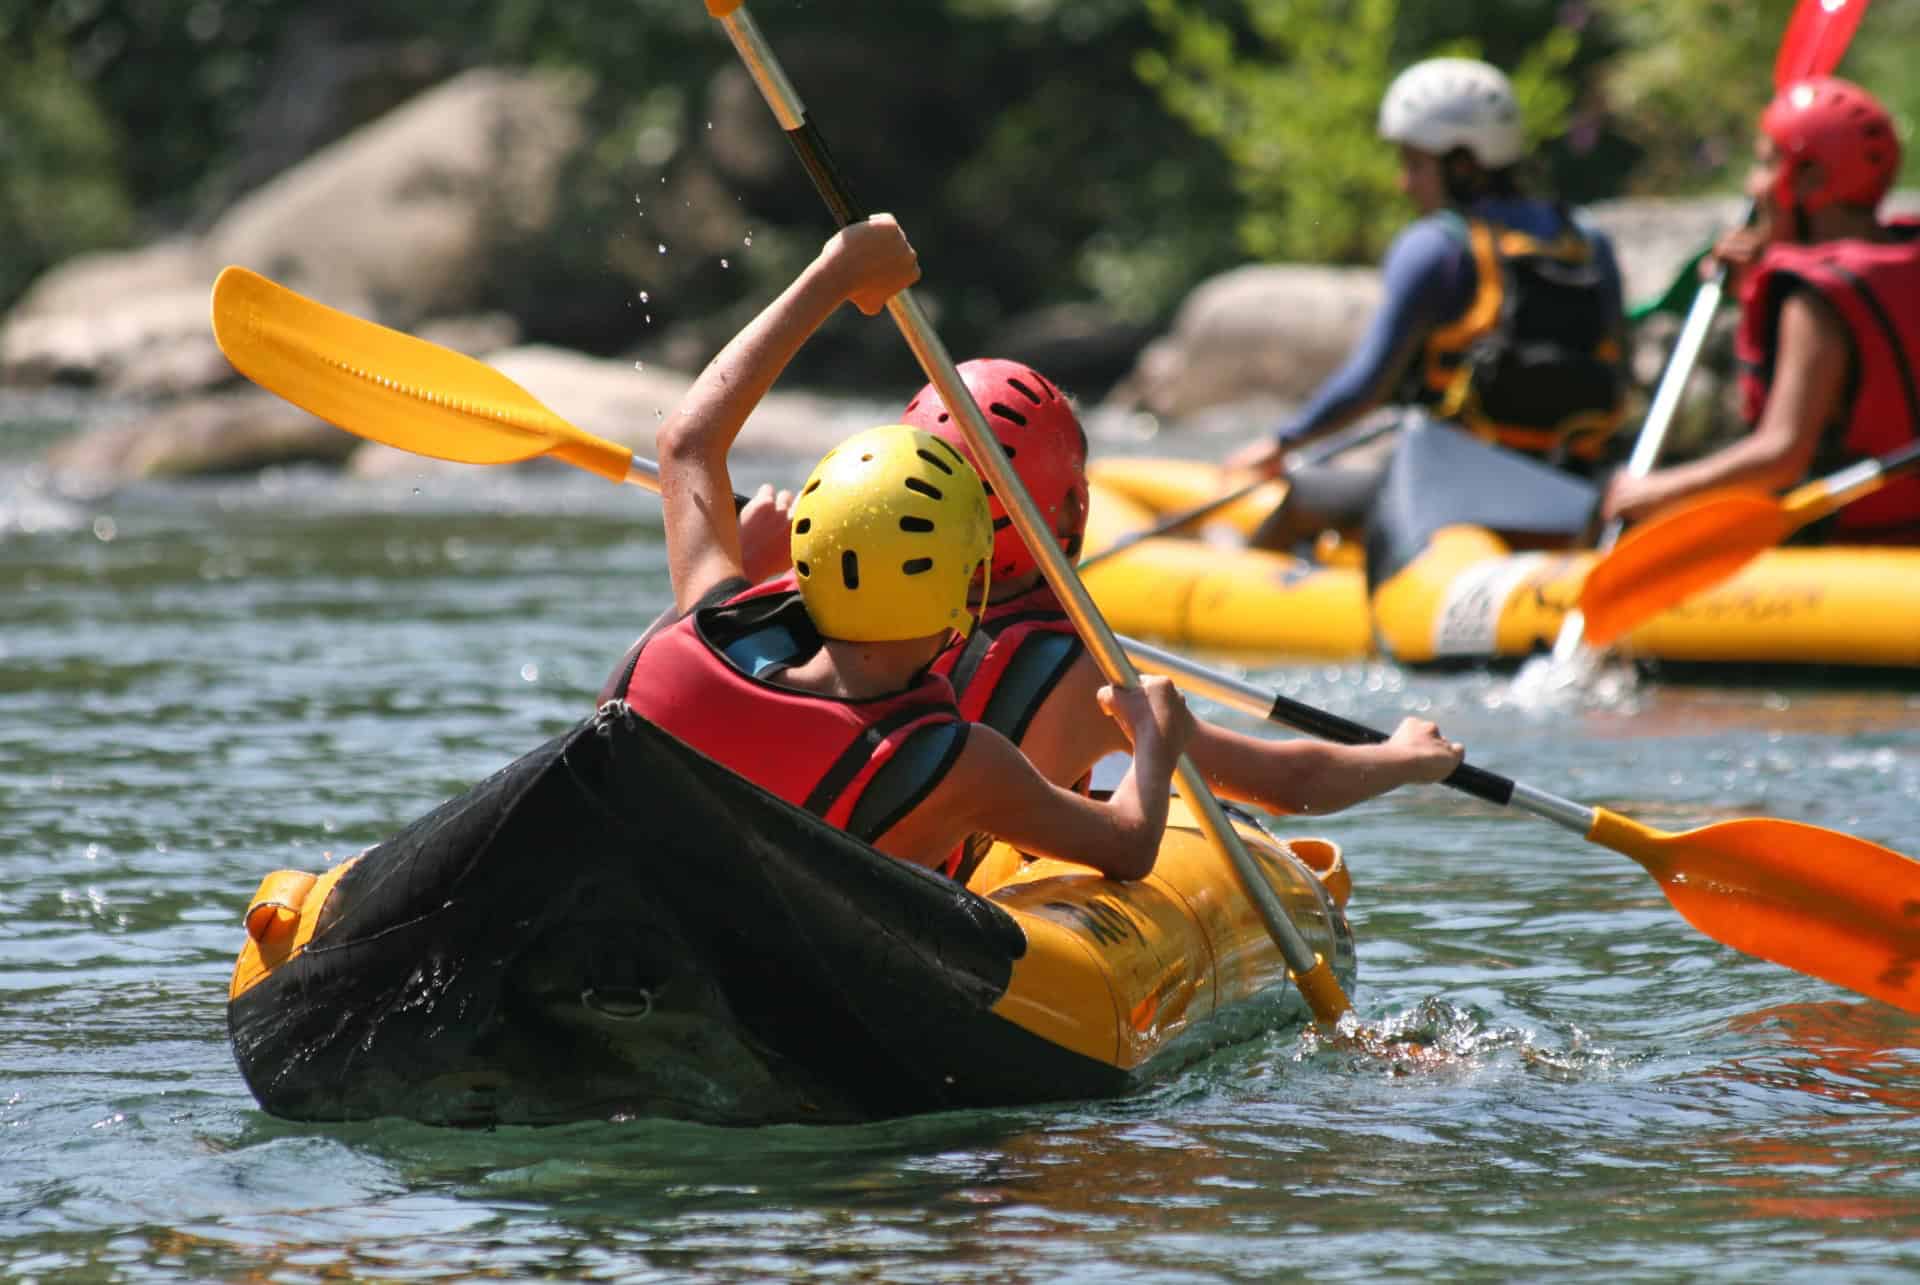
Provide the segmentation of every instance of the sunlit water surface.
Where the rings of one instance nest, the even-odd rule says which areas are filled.
[[[461,1133],[396,1122],[305,1128],[264,1117],[239,1079],[225,1043],[224,998],[244,900],[268,869],[323,866],[372,842],[578,718],[624,645],[668,600],[657,506],[646,494],[568,472],[440,470],[381,484],[295,472],[217,483],[151,485],[80,503],[46,496],[26,479],[27,453],[59,428],[15,407],[0,445],[0,803],[0,1279],[615,1279],[1133,1280],[1453,1278],[1920,1280],[1920,1026],[1907,1015],[1721,948],[1685,924],[1638,865],[1542,822],[1429,788],[1283,829],[1337,838],[1355,869],[1360,1009],[1379,1036],[1374,1054],[1276,1030],[1125,1101],[937,1117],[856,1128],[728,1130],[644,1121]],[[1260,671],[1288,694],[1385,727],[1409,711],[1434,716],[1486,766],[1672,830],[1742,814],[1795,818],[1913,851],[1920,790],[1920,696],[1912,687],[1647,686],[1551,705],[1518,698],[1506,675],[1425,675],[1351,664]],[[742,464],[741,482],[789,476],[786,461]]]

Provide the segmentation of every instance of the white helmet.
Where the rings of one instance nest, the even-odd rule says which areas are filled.
[[[1489,64],[1476,60],[1450,57],[1425,60],[1408,67],[1393,81],[1381,103],[1378,129],[1382,138],[1440,156],[1462,146],[1486,169],[1502,169],[1515,163],[1525,154],[1525,136],[1517,100],[1507,75]]]

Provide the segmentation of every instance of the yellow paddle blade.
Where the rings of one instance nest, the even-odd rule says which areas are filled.
[[[1673,905],[1694,927],[1725,945],[1913,1012],[1920,1012],[1920,862],[1865,840],[1802,823],[1766,818],[1733,819],[1675,835],[1657,830],[1598,807],[1588,839],[1630,856],[1652,873]]]
[[[502,373],[480,361],[318,303],[246,269],[230,265],[218,276],[212,295],[212,321],[217,344],[237,370],[262,387],[348,432],[420,455],[470,464],[513,463],[548,453],[617,481],[625,481],[633,452],[567,423]]]
[[[1631,529],[1619,543],[1595,563],[1584,580],[1578,604],[1585,618],[1585,639],[1594,646],[1605,647],[1659,613],[1730,577],[1754,557],[1779,543],[1799,525],[1778,500],[1758,493],[1732,492],[1705,499]]]

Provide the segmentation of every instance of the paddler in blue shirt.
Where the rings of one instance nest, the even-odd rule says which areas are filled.
[[[1032,852],[1084,863],[1118,879],[1141,878],[1152,870],[1165,825],[1172,768],[1192,733],[1193,719],[1171,683],[1150,677],[1137,689],[1091,692],[1135,757],[1127,776],[1105,802],[1051,784],[1003,734],[960,718],[949,682],[930,667],[954,636],[969,632],[968,592],[994,544],[984,488],[965,456],[935,436],[901,424],[857,434],[822,458],[792,503],[789,574],[757,586],[747,579],[726,456],[745,421],[807,339],[847,300],[870,316],[919,276],[915,252],[891,217],[878,215],[840,231],[785,291],[716,355],[656,434],[668,560],[678,617],[638,641],[603,692],[750,780],[907,862],[954,871],[966,837],[983,831]]]
[[[1506,75],[1487,63],[1461,58],[1436,58],[1412,65],[1395,79],[1381,103],[1378,133],[1401,148],[1401,186],[1423,215],[1397,238],[1382,263],[1384,301],[1355,352],[1272,437],[1250,444],[1227,458],[1228,471],[1284,477],[1284,452],[1346,425],[1389,401],[1411,402],[1487,441],[1542,460],[1578,477],[1591,477],[1609,461],[1609,440],[1624,414],[1626,384],[1621,281],[1610,241],[1556,202],[1523,195],[1517,172],[1526,147],[1519,105]],[[1358,527],[1382,484],[1388,465],[1360,468],[1329,465],[1293,472],[1288,496],[1249,541],[1257,547],[1287,550],[1325,530]]]
[[[1118,726],[1091,713],[1105,681],[998,500],[990,500],[995,535],[986,604],[977,629],[936,659],[935,668],[952,679],[963,716],[984,722],[1012,740],[1050,781],[1066,787],[1084,781],[1100,758],[1128,748]],[[1434,723],[1409,717],[1380,745],[1339,745],[1318,740],[1257,738],[1200,721],[1186,749],[1219,794],[1281,814],[1333,813],[1403,785],[1441,781],[1461,763],[1463,747],[1442,737]],[[962,363],[959,373],[1069,560],[1079,558],[1088,509],[1087,439],[1070,401],[1045,376],[1017,361],[985,359]],[[901,419],[970,454],[970,448],[934,386],[927,385],[911,400]]]

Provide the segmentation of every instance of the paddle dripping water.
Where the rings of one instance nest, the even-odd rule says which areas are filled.
[[[850,1129],[721,1130],[643,1122],[469,1132],[404,1125],[288,1126],[262,1117],[237,1075],[221,1014],[247,896],[271,868],[323,869],[387,835],[576,719],[627,642],[668,600],[654,500],[575,472],[430,466],[384,482],[286,470],[243,481],[148,485],[80,502],[24,486],[19,455],[0,462],[0,580],[10,610],[0,638],[0,852],[0,1200],[15,1213],[0,1244],[5,1279],[751,1278],[1178,1279],[1530,1278],[1548,1261],[1559,1279],[1898,1277],[1920,1215],[1919,1060],[1910,1017],[1715,945],[1685,925],[1641,870],[1570,835],[1438,789],[1407,792],[1338,816],[1281,822],[1283,832],[1337,837],[1354,871],[1360,1008],[1377,1042],[1365,1053],[1294,1030],[1260,1032],[1133,1100],[938,1117]],[[1763,810],[1901,844],[1920,805],[1920,698],[1901,690],[1642,688],[1625,708],[1579,705],[1550,720],[1503,705],[1500,679],[1358,665],[1259,671],[1259,683],[1375,726],[1418,712],[1497,763],[1668,827]],[[797,461],[744,459],[741,482],[790,478]],[[21,427],[0,398],[5,443],[50,442],[54,427]]]

